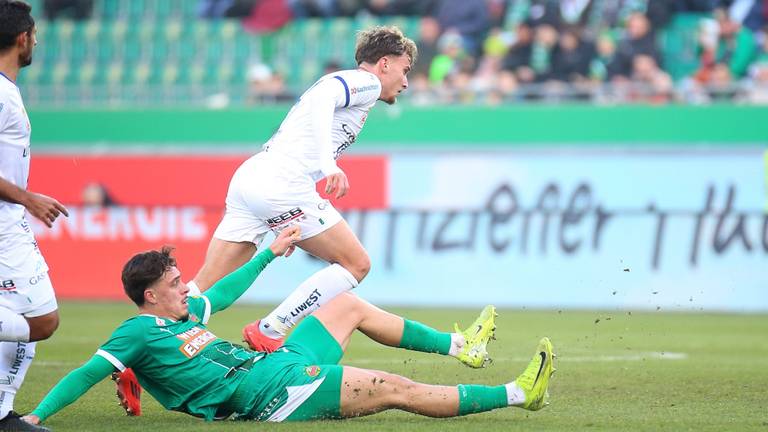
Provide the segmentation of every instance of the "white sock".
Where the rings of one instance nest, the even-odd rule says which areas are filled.
[[[457,357],[463,347],[465,343],[465,339],[462,334],[456,333],[451,333],[451,343],[448,354],[453,357]]]
[[[12,409],[15,396],[23,381],[35,354],[35,350],[36,342],[0,342],[0,418],[5,418]]]
[[[5,307],[0,306],[0,341],[25,342],[29,341],[30,331],[29,325],[26,319],[21,315]]]
[[[304,317],[310,314],[339,294],[355,288],[359,283],[352,274],[339,264],[332,264],[314,274],[304,281],[278,306],[268,316],[261,320],[260,329],[262,333],[269,337],[276,338],[282,337]]]
[[[525,395],[523,390],[513,381],[513,382],[506,384],[505,385],[507,396],[508,405],[512,406],[521,405],[525,402]]]
[[[197,285],[194,281],[190,281],[186,284],[189,289],[188,297],[189,296],[197,296],[201,295],[201,291]]]

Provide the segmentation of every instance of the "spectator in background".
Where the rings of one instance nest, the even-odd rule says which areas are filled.
[[[427,12],[430,2],[423,0],[365,0],[365,8],[371,13],[378,16],[404,16],[423,15]]]
[[[719,0],[719,7],[727,11],[729,18],[754,32],[759,32],[766,23],[764,14],[768,5],[764,0]]]
[[[548,24],[542,24],[537,27],[535,31],[535,35],[531,51],[530,67],[534,74],[534,81],[539,82],[544,82],[553,78],[553,59],[559,36],[557,29],[553,26]]]
[[[681,87],[687,102],[694,103],[701,103],[732,96],[733,76],[727,64],[718,60],[721,31],[718,21],[714,19],[702,19],[699,26],[698,35],[699,67],[692,76],[682,80]]]
[[[586,81],[590,70],[590,61],[594,56],[594,48],[580,39],[579,34],[575,28],[568,28],[563,31],[560,36],[557,48],[554,54],[552,79],[565,82],[576,83]]]
[[[244,18],[242,22],[244,28],[248,31],[258,33],[266,33],[278,30],[293,19],[293,13],[288,7],[285,0],[258,0],[251,10],[247,17]]]
[[[528,7],[528,15],[523,18],[531,21],[534,27],[544,24],[548,24],[557,28],[562,24],[562,18],[560,12],[560,4],[559,0],[513,0],[518,4],[517,8]]]
[[[45,18],[49,20],[54,20],[62,16],[71,18],[77,20],[84,20],[91,17],[93,6],[93,0],[44,0],[43,5],[43,10]]]
[[[632,73],[634,58],[639,55],[646,55],[652,57],[657,64],[660,64],[660,58],[659,51],[657,47],[655,37],[647,17],[641,13],[637,12],[632,14],[628,17],[625,29],[626,33],[624,38],[619,42],[614,60],[611,66],[616,72],[613,78],[615,80],[627,80]]]
[[[515,35],[514,42],[507,52],[502,61],[502,69],[511,73],[517,82],[524,83],[530,83],[534,81],[535,75],[533,71],[530,67],[534,33],[532,25],[529,21],[525,21],[518,24]]]
[[[673,0],[674,9],[678,12],[711,12],[714,8],[717,0]]]
[[[466,56],[464,49],[461,35],[454,31],[448,31],[442,35],[438,41],[438,46],[439,52],[433,59],[430,65],[429,72],[429,81],[434,84],[442,84],[452,74],[458,72],[462,58]]]
[[[116,202],[103,184],[95,182],[91,182],[84,187],[81,193],[81,198],[84,206],[99,207],[106,207],[116,205]]]
[[[634,87],[633,95],[630,99],[636,101],[641,101],[653,103],[664,103],[671,100],[673,89],[673,83],[671,77],[665,72],[659,68],[654,58],[648,55],[636,55],[633,60],[633,69],[631,77],[633,81]]]
[[[267,65],[261,64],[255,64],[248,70],[249,88],[249,101],[252,103],[264,104],[262,103],[273,103],[290,102],[295,99],[286,89],[284,78],[279,74],[273,72]]]
[[[252,11],[258,2],[258,0],[201,0],[198,4],[198,16],[202,18],[216,19],[223,18],[244,18],[250,15]]]
[[[748,68],[755,56],[756,52],[756,44],[753,32],[732,19],[725,10],[719,9],[714,13],[719,27],[719,36],[715,56],[715,63],[727,65],[732,78],[739,79],[745,76]]]
[[[748,102],[759,104],[768,104],[768,37],[763,37],[761,51],[757,54],[756,59],[749,70],[749,85]]]
[[[286,0],[287,5],[292,12],[294,17],[298,18],[321,17],[332,17],[338,15],[339,11],[335,0]]]
[[[486,0],[486,4],[488,9],[490,24],[490,28],[500,28],[504,27],[507,10],[508,8],[509,0]]]
[[[596,0],[560,0],[559,10],[560,14],[560,19],[563,24],[570,26],[585,26],[587,22],[591,9],[595,6]]]
[[[420,74],[428,76],[431,64],[435,56],[439,53],[438,48],[438,41],[441,31],[438,21],[433,17],[427,16],[420,19],[420,31],[418,41],[416,42],[419,55],[419,61],[414,65],[414,69],[411,73],[415,75]]]
[[[477,69],[474,74],[471,84],[472,89],[478,94],[478,100],[486,104],[495,105],[499,104],[513,96],[518,87],[518,82],[513,72],[504,68],[509,52],[517,37],[515,34],[500,27],[494,27],[490,32],[483,45],[483,54],[479,61]],[[531,55],[524,59],[523,64],[527,65]],[[528,39],[529,46],[531,37],[529,30]]]
[[[589,75],[593,82],[602,82],[610,80],[617,72],[613,69],[616,48],[616,44],[612,35],[608,32],[604,32],[599,35],[595,44],[596,54],[591,60],[590,65],[590,71]]]
[[[442,0],[436,3],[434,16],[435,16],[443,32],[452,31],[457,33],[462,37],[464,50],[471,56],[476,57],[480,55],[481,51],[482,43],[490,28],[490,18],[488,10],[484,0]]]

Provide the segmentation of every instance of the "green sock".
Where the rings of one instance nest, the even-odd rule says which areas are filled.
[[[399,346],[401,348],[418,351],[432,353],[439,353],[445,355],[449,353],[451,342],[451,337],[450,333],[441,332],[418,322],[404,319],[404,328],[402,337]]]
[[[459,399],[459,416],[470,414],[484,412],[508,406],[507,392],[504,385],[498,386],[468,385],[458,385]]]

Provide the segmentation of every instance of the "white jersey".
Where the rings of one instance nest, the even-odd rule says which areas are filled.
[[[31,229],[25,217],[25,209],[22,205],[0,200],[0,278],[6,284],[10,281],[21,290],[26,282],[40,280],[48,268],[38,248]],[[18,87],[4,75],[0,74],[0,177],[9,182],[23,189],[27,188],[30,164],[30,141],[31,127]],[[53,298],[52,289],[45,291],[44,296],[28,301],[28,305],[44,303]]]
[[[354,143],[366,120],[369,111],[379,98],[381,91],[381,84],[378,78],[372,73],[360,70],[345,70],[323,76],[305,92],[289,112],[278,130],[264,146],[264,151],[277,155],[277,160],[297,167],[302,172],[310,176],[316,182],[327,176],[341,171],[335,162],[347,147]]]
[[[8,78],[0,73],[0,177],[9,182],[23,189],[27,189],[30,163],[30,143],[31,127],[18,87]],[[5,233],[13,226],[21,222],[24,217],[25,209],[22,205],[0,200],[0,234]]]

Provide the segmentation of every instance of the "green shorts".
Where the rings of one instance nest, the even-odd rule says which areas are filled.
[[[266,421],[301,421],[340,418],[340,394],[343,368],[338,363],[343,355],[342,348],[318,319],[311,315],[301,322],[287,340],[284,346],[256,362],[236,391],[229,404],[236,408],[238,419]]]

